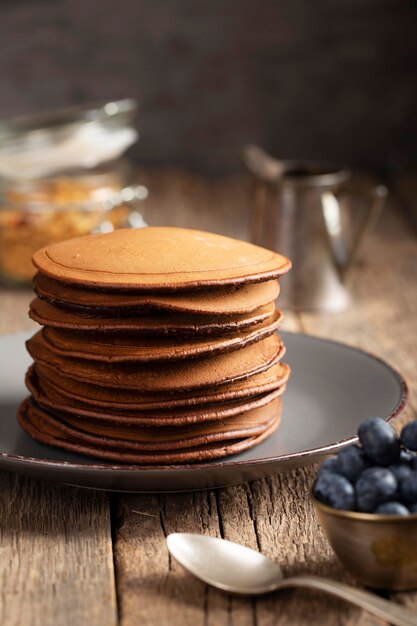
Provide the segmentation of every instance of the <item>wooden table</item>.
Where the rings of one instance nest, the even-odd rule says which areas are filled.
[[[316,468],[311,466],[251,483],[222,489],[171,495],[124,495],[67,487],[0,472],[0,542],[0,625],[5,626],[147,626],[212,626],[327,625],[380,624],[384,623],[355,608],[318,593],[296,590],[255,600],[231,598],[201,584],[169,558],[165,545],[166,534],[176,531],[200,532],[239,541],[281,562],[286,574],[308,572],[353,582],[333,554],[316,521],[308,496]],[[369,238],[365,258],[355,270],[354,307],[340,315],[287,314],[285,328],[325,337],[332,337],[370,351],[390,361],[406,378],[412,392],[408,408],[398,421],[398,425],[416,415],[417,392],[417,246],[409,228],[391,208],[396,199],[391,199],[375,234]],[[244,238],[248,236],[248,183],[237,176],[213,182],[188,172],[159,170],[143,171],[139,178],[151,189],[145,215],[150,224],[170,224],[211,230]],[[33,326],[26,314],[30,293],[5,291],[0,293],[0,333]],[[417,592],[391,594],[394,600],[417,609]]]

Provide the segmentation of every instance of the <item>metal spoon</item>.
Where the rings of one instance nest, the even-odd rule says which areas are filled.
[[[417,626],[417,616],[409,611],[392,602],[380,598],[370,593],[329,579],[313,576],[299,576],[285,579],[278,564],[256,551],[226,540],[213,537],[187,533],[173,533],[166,538],[169,552],[184,568],[203,581],[226,592],[245,595],[253,595],[264,594],[279,589],[294,587],[301,587],[324,591],[352,603],[397,626]]]

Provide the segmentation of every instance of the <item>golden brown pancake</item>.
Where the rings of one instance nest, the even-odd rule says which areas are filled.
[[[74,330],[87,330],[104,332],[121,331],[133,331],[137,333],[159,336],[178,334],[182,336],[193,335],[228,334],[235,333],[260,323],[274,315],[275,308],[274,304],[267,305],[249,314],[223,317],[219,316],[212,316],[194,315],[182,313],[156,313],[152,315],[114,318],[82,316],[59,308],[37,298],[30,303],[29,316],[40,324],[57,328],[66,328]]]
[[[162,426],[192,424],[213,421],[223,421],[224,419],[241,415],[247,411],[263,406],[281,395],[285,389],[285,384],[272,391],[254,396],[222,403],[207,404],[190,408],[182,407],[162,410],[147,408],[141,410],[136,409],[116,410],[112,407],[106,409],[89,406],[82,402],[72,399],[68,400],[55,390],[46,388],[43,381],[39,380],[32,366],[28,371],[26,378],[26,385],[38,405],[53,413],[66,416],[67,421],[69,416],[82,419],[85,423],[95,421],[117,424],[152,426]]]
[[[258,411],[264,411],[264,429],[258,434],[241,438],[237,435],[236,439],[224,439],[220,441],[210,441],[181,449],[174,449],[167,447],[160,451],[140,451],[140,444],[136,445],[132,442],[119,439],[115,440],[102,436],[87,435],[76,428],[65,424],[57,420],[49,413],[41,409],[28,400],[24,401],[20,407],[17,417],[22,428],[34,439],[41,442],[82,454],[112,461],[142,465],[183,463],[208,460],[237,453],[256,445],[268,436],[278,427],[280,420],[281,405],[280,397]]]
[[[206,289],[183,290],[165,294],[140,292],[101,291],[69,285],[49,278],[38,271],[34,279],[34,289],[39,298],[45,300],[51,304],[67,309],[85,307],[110,313],[119,310],[127,310],[131,313],[153,310],[159,310],[209,315],[237,315],[250,313],[272,302],[279,296],[279,284],[277,280],[245,285]]]
[[[102,387],[69,378],[57,370],[48,366],[38,363],[29,370],[29,377],[33,369],[46,394],[57,397],[62,404],[74,403],[85,408],[108,411],[139,410],[170,409],[177,407],[194,407],[209,404],[228,402],[240,398],[248,398],[270,392],[286,385],[290,372],[289,366],[284,363],[276,363],[263,372],[235,382],[212,388],[207,388],[193,392],[155,393],[138,390],[118,389]]]
[[[91,235],[68,240],[48,246],[35,253],[32,261],[42,273],[61,282],[89,287],[104,287],[114,289],[143,289],[160,291],[166,289],[187,289],[206,286],[216,286],[244,284],[275,279],[289,270],[291,265],[288,259],[272,251],[244,242],[219,235],[194,230],[168,227],[148,227],[137,229],[122,229],[109,233]]]
[[[239,349],[268,337],[276,331],[284,317],[277,309],[274,314],[266,321],[236,335],[224,335],[219,337],[203,338],[185,338],[181,340],[174,337],[151,338],[147,336],[141,337],[133,334],[81,332],[45,327],[42,332],[43,338],[53,352],[64,356],[109,362],[145,362],[165,360],[181,360],[227,352]]]
[[[39,332],[26,342],[27,349],[35,361],[56,369],[71,378],[95,384],[101,386],[122,389],[139,389],[143,391],[167,391],[190,390],[202,387],[210,387],[235,381],[263,371],[282,358],[286,350],[277,334],[272,335],[254,344],[233,352],[183,361],[173,362],[169,361],[149,364],[113,363],[95,362],[66,357],[53,353]]]

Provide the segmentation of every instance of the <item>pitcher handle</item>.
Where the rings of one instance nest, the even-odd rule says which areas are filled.
[[[337,192],[325,191],[321,195],[323,216],[331,252],[336,265],[343,279],[353,266],[357,258],[366,235],[374,228],[383,209],[388,191],[386,187],[382,185],[378,185],[371,192],[353,190],[353,194],[364,196],[368,199],[371,194],[371,201],[360,226],[354,235],[350,245],[346,240],[342,226],[340,202],[339,198],[343,194],[344,188]]]

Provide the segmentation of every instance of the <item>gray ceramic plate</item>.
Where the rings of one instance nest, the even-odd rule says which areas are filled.
[[[25,371],[30,361],[24,343],[29,333],[0,336],[0,468],[64,483],[86,487],[119,491],[150,492],[179,491],[223,486],[251,480],[310,463],[354,441],[357,428],[361,421],[370,416],[381,416],[388,419],[395,417],[404,407],[407,394],[406,386],[400,375],[384,362],[366,353],[335,342],[302,335],[282,332],[282,336],[287,346],[286,361],[292,366],[292,375],[285,394],[282,424],[276,433],[253,449],[225,460],[185,466],[146,467],[113,465],[36,443],[21,431],[15,419],[17,406],[26,394],[23,382]]]

